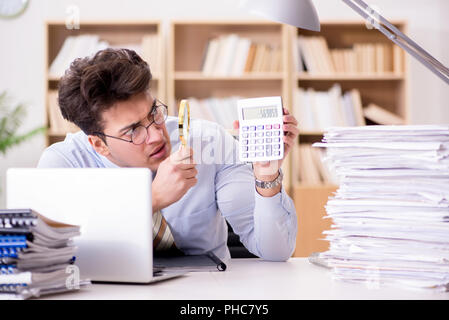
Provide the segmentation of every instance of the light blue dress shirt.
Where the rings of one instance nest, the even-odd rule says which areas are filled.
[[[220,126],[210,121],[191,119],[190,144],[194,151],[194,159],[196,163],[198,183],[193,187],[177,202],[161,210],[170,227],[177,247],[187,254],[202,254],[211,250],[220,258],[226,261],[231,258],[227,244],[227,227],[225,219],[229,222],[241,241],[250,252],[266,260],[285,261],[291,256],[295,248],[297,229],[296,211],[292,200],[282,187],[281,192],[271,197],[263,197],[256,191],[252,166],[238,161],[238,142]],[[56,143],[48,147],[41,156],[38,167],[43,168],[67,167],[82,168],[92,167],[99,168],[118,168],[115,164],[96,152],[89,143],[86,135],[81,131],[74,134],[68,134],[63,142]],[[166,124],[172,147],[172,152],[180,148],[177,117],[168,117]]]

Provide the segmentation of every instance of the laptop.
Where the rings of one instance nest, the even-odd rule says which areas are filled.
[[[93,281],[107,282],[148,283],[175,277],[186,273],[182,272],[165,274],[153,268],[152,223],[152,210],[151,191],[152,175],[150,169],[140,168],[88,168],[84,169],[66,168],[13,168],[7,170],[6,199],[8,209],[19,208],[31,208],[49,218],[61,222],[81,226],[81,235],[74,238],[74,244],[78,247],[75,264],[79,267],[81,276]]]

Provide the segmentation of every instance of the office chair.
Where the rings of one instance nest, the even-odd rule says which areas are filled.
[[[254,255],[248,251],[240,241],[239,236],[235,234],[230,224],[227,221],[228,229],[228,236],[227,245],[230,251],[231,257],[232,258],[256,258],[258,257]]]

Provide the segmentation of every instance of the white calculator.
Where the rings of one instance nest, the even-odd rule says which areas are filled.
[[[282,98],[278,96],[274,97],[268,97],[245,99],[238,100],[239,128],[239,155],[240,161],[245,162],[268,161],[282,159],[284,155],[283,130],[283,113]]]

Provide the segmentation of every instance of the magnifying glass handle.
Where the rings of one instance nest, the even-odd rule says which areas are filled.
[[[179,111],[178,116],[178,120],[179,136],[183,147],[186,147],[189,139],[190,121],[190,109],[189,105],[188,100],[183,99],[180,103]]]

